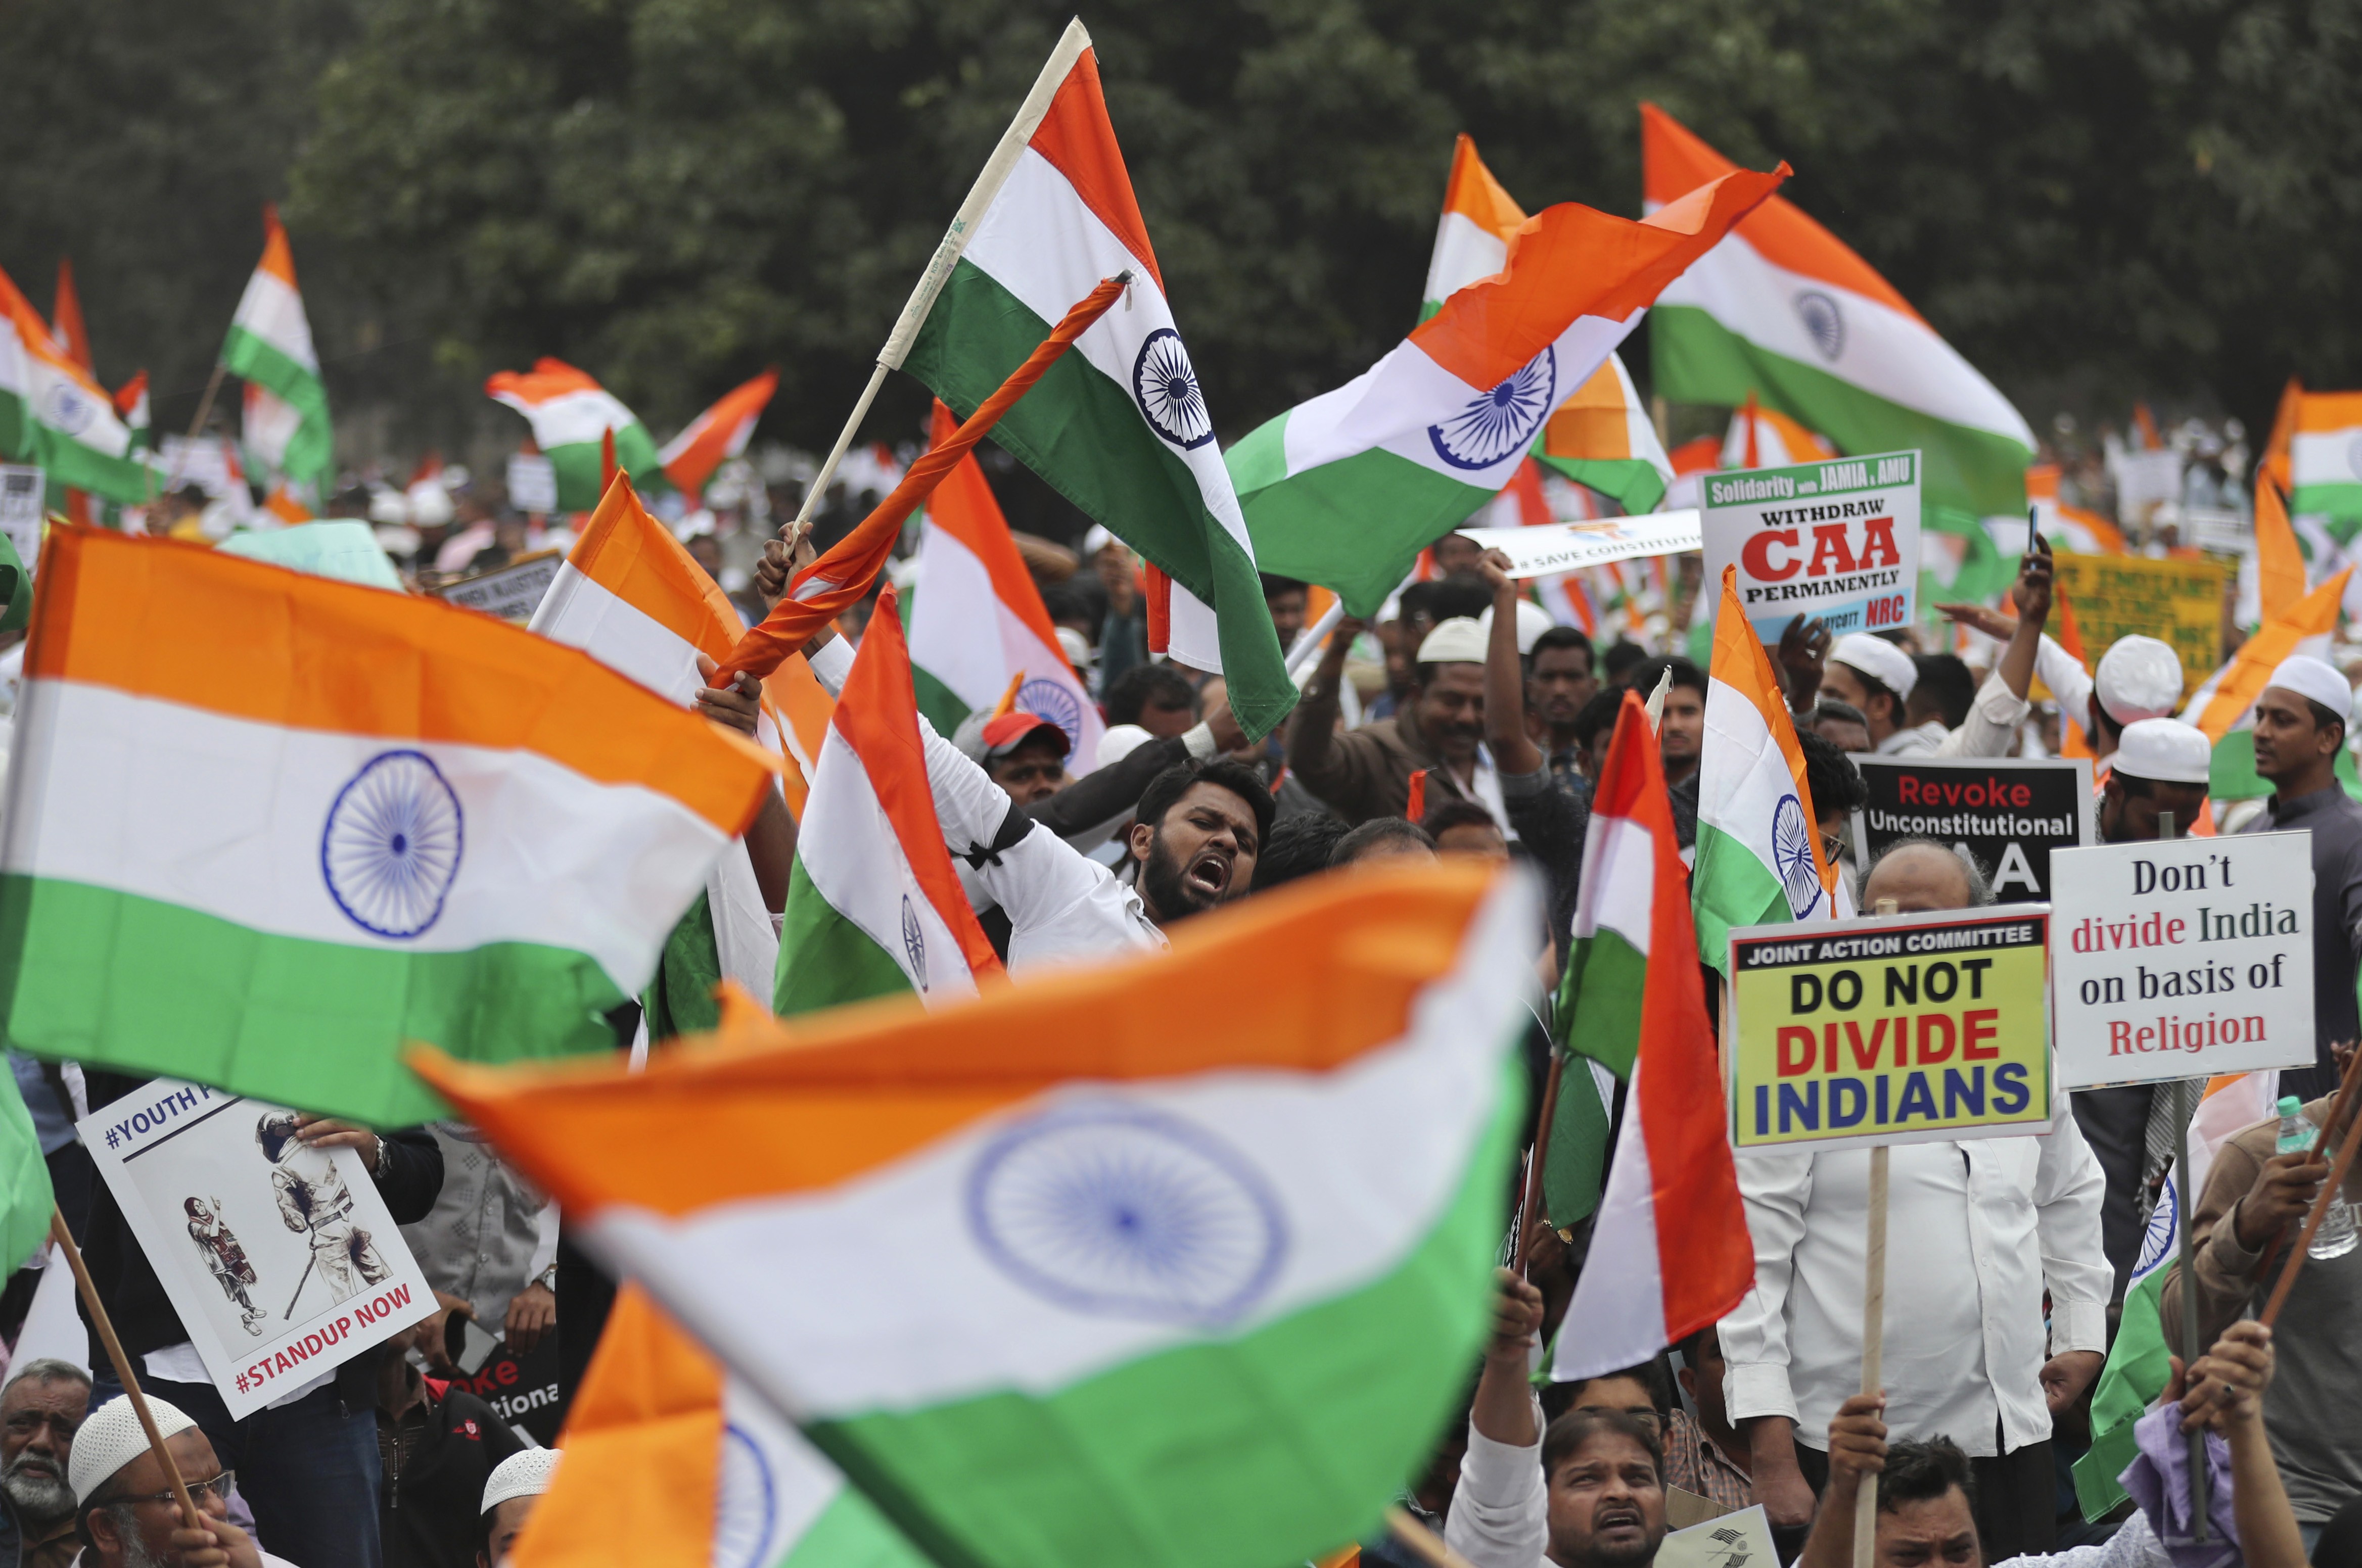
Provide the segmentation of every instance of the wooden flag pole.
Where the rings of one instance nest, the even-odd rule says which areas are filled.
[[[1394,1536],[1431,1568],[1472,1568],[1471,1564],[1440,1537],[1398,1504],[1388,1506],[1385,1512],[1385,1520]]]
[[[63,1251],[82,1298],[127,1397],[153,1452],[160,1463],[183,1519],[184,1529],[197,1529],[202,1517],[182,1475],[163,1440],[127,1356],[95,1289],[83,1256],[61,1211],[53,1207],[50,1229],[52,1242]]]
[[[2199,1330],[2194,1283],[2194,1252],[2191,1223],[2196,1206],[2196,1194],[2191,1191],[2192,1123],[2202,1096],[2189,1079],[2175,1082],[2175,1120],[2180,1128],[2175,1196],[2178,1261],[2182,1285],[2181,1356],[2185,1369],[2193,1365],[2199,1355]],[[2207,1459],[2202,1428],[2186,1434],[2192,1500],[2192,1539],[2202,1544],[2210,1539]],[[2159,841],[2171,841],[2177,838],[2176,814],[2162,810],[2158,817]]]
[[[1525,1238],[1535,1216],[1543,1212],[1543,1186],[1544,1169],[1565,1060],[1565,1051],[1553,1047],[1540,1106],[1540,1117],[1531,1150],[1523,1201],[1520,1205],[1518,1233],[1512,1240],[1511,1267],[1522,1275],[1525,1269]]]
[[[2337,1200],[2362,1141],[2362,1118],[2356,1118],[2348,1127],[2321,1192],[2316,1197],[2290,1255],[2283,1266],[2258,1320],[2267,1329],[2273,1324],[2332,1203]],[[2362,1067],[2362,1049],[2352,1054],[2322,1135],[2324,1141],[2334,1135],[2350,1100],[2358,1067]],[[2190,1285],[2184,1284],[2184,1301],[2191,1300]],[[2191,1315],[2185,1307],[2185,1319]]]
[[[1882,1387],[1883,1306],[1885,1300],[1891,1147],[1882,1144],[1870,1149],[1862,1339],[1860,1393],[1872,1397]],[[1878,1497],[1875,1478],[1866,1480],[1857,1497],[1852,1557],[1853,1568],[1873,1568]],[[1882,916],[1898,913],[1896,900],[1881,899],[1874,912]]]
[[[192,443],[201,434],[211,411],[225,374],[226,367],[217,356],[186,439]],[[181,464],[185,458],[185,445],[182,455],[176,458],[164,487],[167,495],[177,486],[181,474]]]
[[[818,505],[889,370],[900,368],[983,216],[999,192],[1049,110],[1055,94],[1092,40],[1077,17],[1072,19],[955,214],[906,302],[848,419],[806,492],[797,515],[782,534],[792,549],[808,529]]]

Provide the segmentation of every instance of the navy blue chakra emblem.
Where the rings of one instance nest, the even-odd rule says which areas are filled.
[[[1145,1107],[1099,1104],[1061,1109],[1025,1120],[1002,1133],[987,1147],[969,1178],[966,1202],[971,1232],[984,1255],[1007,1277],[1030,1292],[1079,1313],[1134,1320],[1217,1326],[1236,1321],[1265,1295],[1277,1277],[1288,1247],[1283,1212],[1265,1178],[1228,1144],[1186,1121]]]
[[[1213,440],[1214,431],[1194,367],[1183,341],[1173,328],[1165,327],[1151,332],[1142,343],[1133,367],[1133,388],[1137,403],[1151,426],[1165,440],[1185,449],[1194,449]]]
[[[903,945],[911,963],[911,972],[917,987],[923,992],[927,990],[926,946],[923,929],[911,898],[906,893],[901,899],[900,922]]]
[[[1487,469],[1527,449],[1555,405],[1555,347],[1548,347],[1496,387],[1475,398],[1450,420],[1428,427],[1433,449],[1449,465],[1465,470]]]
[[[740,1426],[730,1422],[723,1433],[720,1505],[715,1524],[713,1560],[719,1568],[770,1568],[770,1551],[778,1516],[778,1488],[771,1467],[757,1442]]]
[[[1080,705],[1069,688],[1055,681],[1037,678],[1025,681],[1017,694],[1016,707],[1058,727],[1065,734],[1070,748],[1080,744],[1082,716]]]
[[[1773,867],[1783,884],[1793,918],[1803,919],[1812,912],[1822,897],[1824,891],[1801,806],[1795,794],[1783,795],[1775,807],[1772,828]]]
[[[323,878],[341,911],[359,927],[379,937],[414,938],[436,924],[461,860],[464,841],[463,818],[458,796],[428,755],[414,750],[394,750],[375,756],[338,790],[325,824],[320,850]]]
[[[2179,1242],[2176,1227],[2179,1203],[2175,1178],[2169,1176],[2165,1182],[2160,1200],[2148,1219],[2132,1277],[2137,1279],[2161,1263],[2169,1252],[2178,1247]]]
[[[1805,291],[1794,297],[1794,307],[1815,345],[1825,359],[1834,362],[1839,358],[1845,346],[1846,331],[1843,317],[1837,301],[1829,294],[1817,291]]]

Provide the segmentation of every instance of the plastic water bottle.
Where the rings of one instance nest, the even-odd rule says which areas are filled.
[[[2362,1241],[2362,1229],[2358,1229],[2353,1207],[2340,1192],[2329,1205],[2308,1255],[2314,1260],[2325,1261],[2347,1255]],[[2304,1114],[2300,1102],[2293,1096],[2283,1096],[2277,1104],[2279,1124],[2276,1153],[2308,1153],[2319,1139],[2320,1129]]]

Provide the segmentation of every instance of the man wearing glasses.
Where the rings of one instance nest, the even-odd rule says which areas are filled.
[[[253,1539],[227,1519],[227,1500],[236,1475],[219,1464],[211,1443],[190,1418],[168,1403],[150,1398],[149,1410],[202,1516],[193,1523],[183,1519],[164,1468],[149,1447],[127,1398],[116,1398],[94,1412],[74,1435],[67,1475],[79,1504],[83,1568],[293,1568],[285,1561],[259,1551]]]
[[[0,1394],[0,1561],[27,1568],[67,1568],[76,1556],[75,1497],[66,1478],[74,1436],[86,1412],[91,1381],[82,1367],[62,1360],[45,1358],[28,1362],[17,1369]]]

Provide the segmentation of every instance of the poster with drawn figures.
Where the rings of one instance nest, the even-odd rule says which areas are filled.
[[[90,1114],[77,1128],[233,1417],[241,1419],[419,1321],[434,1309],[433,1296],[358,1152],[314,1148],[295,1138],[292,1110],[161,1078]]]

